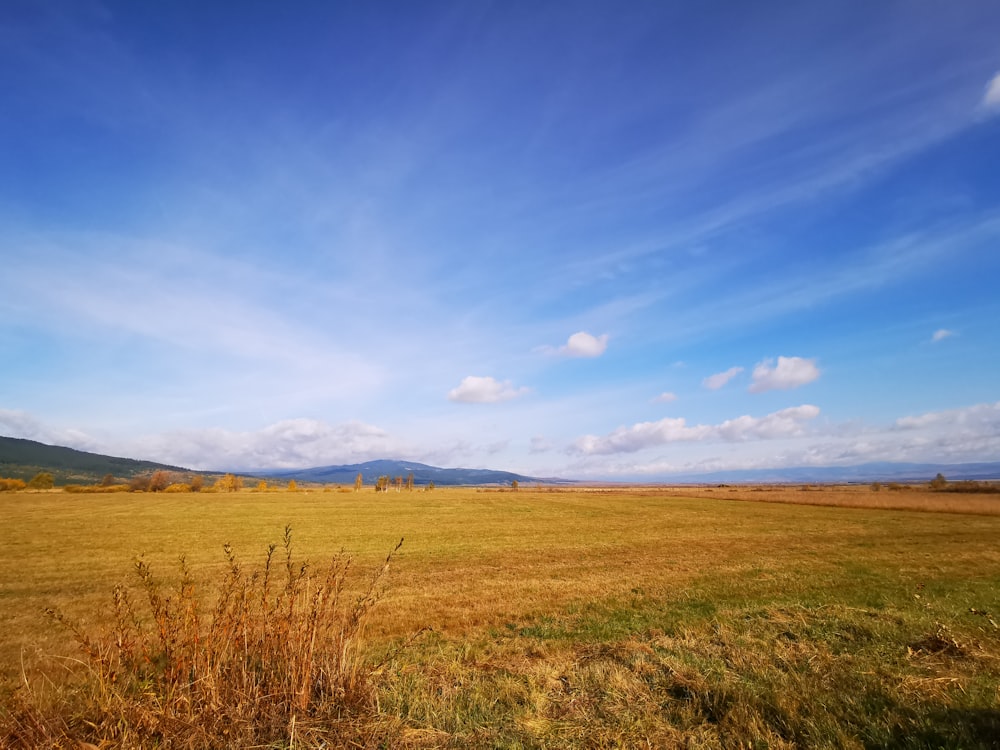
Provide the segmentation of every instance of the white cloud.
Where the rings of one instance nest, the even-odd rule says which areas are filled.
[[[652,399],[652,403],[668,403],[676,401],[677,397],[675,393],[667,391],[660,394]]]
[[[769,359],[762,361],[755,366],[752,375],[753,381],[748,390],[752,393],[759,393],[771,390],[786,390],[796,388],[816,380],[820,376],[820,372],[815,363],[815,359],[805,359],[798,357],[786,357],[778,356],[777,365],[773,367],[773,360]]]
[[[702,382],[704,387],[711,390],[718,390],[728,383],[734,377],[743,372],[744,367],[734,366],[725,371],[706,377]]]
[[[571,335],[565,344],[557,350],[559,354],[575,357],[598,357],[605,352],[609,338],[608,334],[603,334],[597,338],[584,330]]]
[[[973,431],[984,436],[1000,436],[1000,402],[996,402],[937,412],[931,412],[916,416],[908,416],[897,419],[895,423],[896,428],[904,430],[922,429],[931,427],[937,430],[945,429]]]
[[[758,418],[747,415],[726,421],[718,425],[700,425],[688,427],[684,418],[667,418],[654,422],[643,422],[627,427],[620,427],[604,437],[589,435],[579,438],[574,444],[575,452],[591,455],[629,453],[674,442],[742,442],[750,440],[768,440],[802,436],[805,431],[803,423],[819,415],[820,409],[812,404],[784,409]]]
[[[217,428],[175,431],[143,437],[131,442],[127,450],[128,455],[196,469],[249,469],[300,468],[361,462],[377,458],[398,457],[404,448],[382,428],[356,421],[332,425],[316,419],[297,418],[284,420],[253,431],[234,431]]]
[[[532,436],[530,442],[529,453],[534,454],[544,453],[550,451],[553,447],[552,443],[542,435]]]
[[[1000,72],[997,72],[989,82],[986,87],[980,105],[983,109],[992,110],[1000,109]]]
[[[35,417],[23,411],[0,409],[0,435],[31,440],[48,444],[74,448],[80,450],[94,451],[100,449],[100,444],[95,438],[80,430],[74,429],[61,429],[50,427]]]
[[[710,438],[739,442],[735,450],[724,451],[706,438],[704,442],[672,447],[669,456],[657,455],[630,461],[623,456],[631,451],[599,450],[611,447],[596,437],[576,448],[587,457],[572,469],[573,476],[646,476],[715,471],[794,467],[849,466],[878,461],[940,464],[995,461],[1000,452],[1000,401],[899,418],[889,425],[873,426],[857,421],[825,426],[815,430],[805,430],[805,421],[819,414],[817,407],[805,405],[776,412],[759,419],[741,417],[710,428]]]
[[[931,339],[932,343],[936,343],[955,335],[955,332],[947,329],[940,329],[935,331]]]
[[[813,419],[819,415],[820,409],[813,405],[802,405],[777,411],[760,418],[756,418],[746,415],[724,422],[716,427],[717,436],[725,441],[735,442],[753,439],[778,439],[798,436],[804,433],[802,422]]]
[[[459,385],[448,393],[448,400],[465,403],[494,403],[513,399],[528,393],[530,389],[525,387],[515,388],[509,380],[500,382],[489,376],[466,376]]]

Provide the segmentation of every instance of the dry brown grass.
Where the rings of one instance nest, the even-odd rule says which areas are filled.
[[[68,662],[68,673],[54,691],[24,674],[21,688],[0,722],[0,746],[9,748],[70,747],[89,741],[126,748],[250,747],[300,739],[306,747],[317,746],[306,738],[318,734],[327,742],[343,733],[350,738],[375,707],[371,665],[364,664],[365,626],[382,593],[380,585],[393,553],[354,591],[351,558],[340,553],[317,576],[308,564],[293,559],[290,527],[286,526],[280,558],[271,544],[261,567],[248,573],[227,544],[225,572],[209,598],[201,594],[183,557],[176,587],[162,585],[144,559],[135,562],[135,586],[116,585],[107,618],[96,628],[86,628],[53,609],[47,614],[73,637],[82,658]]]
[[[654,491],[666,491],[679,496],[718,498],[722,499],[866,509],[919,511],[923,512],[986,515],[1000,515],[1000,494],[966,494],[947,492],[934,492],[922,486],[910,485],[899,485],[891,489],[884,484],[879,491],[873,491],[869,485],[767,485],[751,486],[741,485],[720,487],[682,487],[658,488]]]
[[[0,496],[0,510],[8,520],[5,555],[0,558],[0,651],[9,688],[18,682],[22,659],[33,683],[73,650],[40,612],[53,604],[89,629],[100,625],[92,617],[138,553],[156,570],[172,570],[178,554],[187,553],[192,580],[201,587],[227,573],[218,551],[226,540],[239,550],[260,550],[286,522],[295,527],[300,555],[322,561],[346,546],[364,567],[376,567],[399,536],[407,538],[380,606],[370,623],[365,651],[370,667],[384,661],[374,694],[379,709],[351,731],[358,745],[404,747],[594,747],[686,744],[691,747],[900,746],[908,732],[930,746],[983,747],[1000,691],[1000,558],[1000,519],[993,514],[918,513],[860,507],[831,500],[851,496],[863,502],[906,499],[905,491],[873,493],[866,487],[830,491],[775,489],[773,503],[757,488],[642,488],[499,492],[440,489],[430,493],[248,492],[213,495],[72,495],[44,493]],[[393,652],[402,639],[426,626],[434,630],[398,655]],[[296,734],[296,747],[319,747],[326,737]],[[928,501],[981,500],[928,494]],[[274,747],[290,746],[288,725]],[[800,504],[802,498],[826,500],[820,505]]]

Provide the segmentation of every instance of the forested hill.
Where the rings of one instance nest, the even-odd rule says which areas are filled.
[[[256,475],[301,481],[352,485],[360,473],[365,484],[373,484],[379,476],[405,477],[412,474],[416,485],[425,485],[433,481],[436,485],[468,485],[509,484],[515,480],[521,483],[540,481],[561,481],[557,480],[543,480],[505,471],[484,469],[440,468],[416,462],[389,460],[376,460],[358,464],[325,466],[306,469],[267,471],[263,470],[252,472]]]
[[[107,456],[59,446],[52,446],[31,440],[0,436],[0,477],[20,478],[26,481],[42,470],[53,475],[56,484],[77,483],[96,483],[109,474],[120,480],[127,480],[137,475],[148,474],[158,470],[177,471],[190,471],[181,467],[171,466],[149,461]]]

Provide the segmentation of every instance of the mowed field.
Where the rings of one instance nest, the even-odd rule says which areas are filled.
[[[377,664],[378,711],[358,734],[358,745],[434,747],[998,747],[1000,715],[1000,498],[939,496],[917,491],[697,489],[523,489],[517,492],[453,489],[377,494],[368,488],[359,493],[331,491],[147,494],[0,493],[5,538],[0,563],[0,665],[7,695],[22,678],[48,674],[58,681],[62,656],[73,654],[72,641],[42,613],[52,605],[88,627],[98,625],[115,583],[128,580],[137,554],[167,583],[177,578],[177,560],[182,554],[211,598],[209,583],[225,569],[222,545],[228,542],[246,567],[251,569],[290,524],[297,555],[320,566],[342,548],[353,555],[359,570],[373,569],[403,537],[367,634],[372,662]],[[850,507],[887,503],[949,512]]]

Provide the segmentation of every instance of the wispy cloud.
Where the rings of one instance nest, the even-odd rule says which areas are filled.
[[[676,401],[678,397],[675,393],[666,391],[653,398],[651,401],[654,403],[670,403]]]
[[[815,359],[806,359],[798,357],[787,357],[779,356],[775,366],[773,359],[764,360],[756,365],[752,374],[752,382],[748,389],[752,393],[759,393],[771,390],[786,390],[796,388],[811,382],[819,378],[821,372],[815,363]]]
[[[984,109],[994,111],[1000,110],[1000,71],[987,83],[980,105]]]
[[[643,422],[627,427],[621,427],[603,437],[589,435],[578,438],[573,447],[576,452],[588,455],[630,453],[674,442],[707,442],[711,441],[738,442],[750,440],[768,440],[794,437],[804,434],[805,428],[804,423],[818,416],[821,410],[810,404],[781,410],[762,417],[743,416],[714,425],[700,425],[688,427],[684,418],[667,418],[654,422]]]
[[[70,428],[59,428],[48,425],[32,415],[21,410],[13,410],[0,408],[0,433],[4,436],[33,440],[39,442],[58,445],[83,450],[98,450],[101,446],[101,442],[93,436],[82,430]]]
[[[717,373],[707,377],[702,382],[704,387],[711,390],[716,390],[720,389],[724,386],[733,378],[744,371],[744,368],[740,366],[734,366],[723,372]]]
[[[552,450],[554,446],[548,439],[541,435],[536,435],[531,438],[529,448],[529,452],[532,454],[546,453]]]
[[[900,418],[894,423],[897,428],[903,430],[914,430],[932,428],[966,432],[982,436],[1000,436],[1000,402],[980,404],[962,408],[928,413]]]
[[[448,393],[448,400],[464,403],[495,403],[510,400],[529,393],[530,389],[526,387],[516,388],[510,380],[498,381],[491,376],[466,376],[459,385]]]
[[[931,342],[936,343],[955,335],[954,331],[947,329],[937,329],[933,334],[931,338]]]

